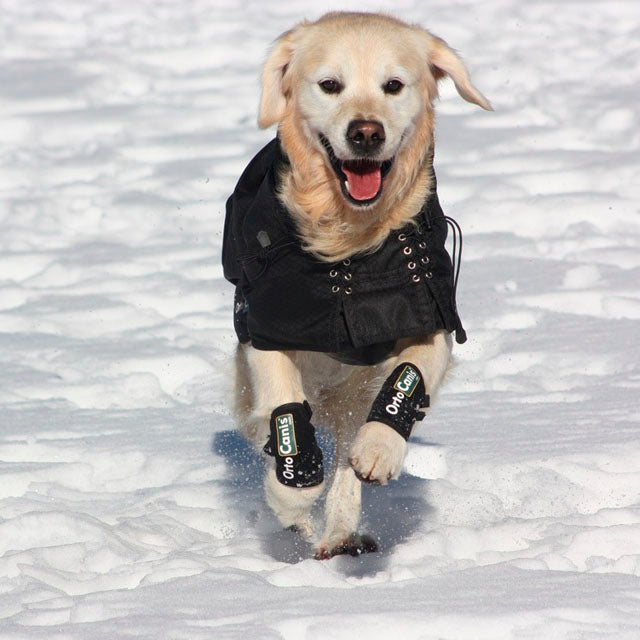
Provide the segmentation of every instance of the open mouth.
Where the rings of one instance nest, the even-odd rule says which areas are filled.
[[[393,165],[393,158],[382,162],[364,158],[344,160],[337,158],[329,141],[324,135],[320,134],[319,138],[326,151],[331,165],[338,178],[344,197],[350,202],[359,206],[365,206],[374,203],[381,195],[383,188],[383,181]]]

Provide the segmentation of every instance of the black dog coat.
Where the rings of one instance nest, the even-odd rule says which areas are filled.
[[[349,364],[373,364],[387,357],[399,338],[433,334],[438,329],[456,332],[457,343],[467,339],[456,309],[454,269],[445,247],[447,224],[434,188],[413,223],[391,233],[383,245],[373,253],[357,255],[338,263],[321,261],[302,249],[292,218],[276,196],[280,166],[288,161],[276,138],[265,146],[247,166],[227,204],[222,255],[225,278],[236,286],[234,318],[238,339],[262,350],[308,350],[326,352]]]

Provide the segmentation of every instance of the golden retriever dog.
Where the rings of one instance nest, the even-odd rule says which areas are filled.
[[[434,105],[440,80],[449,76],[462,98],[490,111],[488,100],[474,87],[459,56],[441,39],[422,28],[381,14],[334,12],[312,22],[302,22],[276,40],[263,68],[259,127],[277,126],[277,136],[249,165],[227,205],[223,254],[224,274],[236,287],[234,318],[240,343],[237,350],[236,415],[245,435],[266,455],[265,490],[267,502],[283,526],[294,529],[313,543],[316,559],[375,550],[375,540],[359,533],[362,481],[383,485],[400,474],[413,424],[421,420],[449,365],[454,330],[459,343],[465,340],[455,303],[456,269],[444,247],[448,227],[437,200],[433,159]],[[313,423],[333,430],[336,449],[333,473],[327,493],[323,528],[315,529],[310,510],[327,488],[322,453],[315,439]]]

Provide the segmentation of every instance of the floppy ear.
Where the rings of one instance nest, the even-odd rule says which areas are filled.
[[[467,101],[478,105],[484,109],[489,110],[494,110],[489,102],[482,94],[472,83],[465,67],[462,61],[451,48],[447,45],[445,41],[436,36],[429,34],[429,63],[435,79],[439,80],[445,75],[451,77],[460,96]]]
[[[268,56],[263,68],[262,79],[262,91],[258,122],[259,128],[265,128],[280,121],[284,114],[287,99],[284,78],[289,64],[293,56],[293,36],[294,30],[290,30],[281,35],[275,42]]]

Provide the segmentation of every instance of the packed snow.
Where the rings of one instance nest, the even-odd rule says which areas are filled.
[[[179,0],[1,0],[0,22],[0,639],[74,640],[127,638],[386,639],[464,640],[640,638],[640,632],[640,69],[640,7],[636,1],[455,0],[354,2]],[[446,82],[438,106],[436,163],[442,207],[463,227],[465,246],[457,300],[470,340],[456,349],[457,367],[412,441],[403,476],[387,487],[365,487],[363,529],[379,540],[379,553],[315,562],[308,545],[280,529],[262,497],[262,460],[237,434],[228,407],[233,354],[232,287],[221,278],[220,249],[225,200],[250,157],[275,134],[255,127],[261,62],[271,41],[298,20],[317,17],[327,9],[385,10],[428,27],[458,49],[496,112],[488,114],[462,101]],[[328,454],[332,438],[322,430],[322,444]]]

